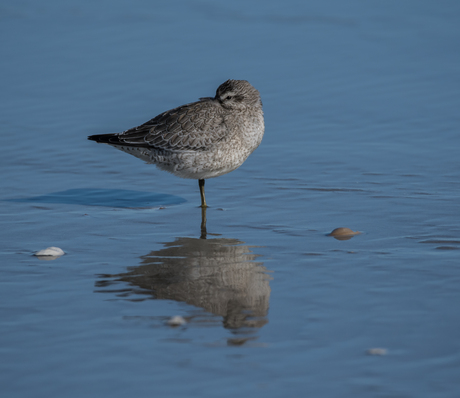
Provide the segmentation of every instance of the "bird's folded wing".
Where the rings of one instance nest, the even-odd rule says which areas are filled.
[[[227,129],[225,125],[223,115],[220,109],[220,105],[215,103],[214,100],[206,98],[201,101],[184,105],[161,114],[140,126],[128,130],[116,136],[120,144],[124,144],[136,146],[146,146],[161,149],[178,151],[197,150],[205,150],[218,142],[223,140],[227,135]]]

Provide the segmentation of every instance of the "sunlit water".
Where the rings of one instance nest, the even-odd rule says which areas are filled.
[[[55,2],[7,1],[0,4],[1,54],[1,150],[0,391],[6,397],[184,396],[458,397],[460,393],[460,315],[460,226],[460,77],[460,7],[457,2],[413,1],[401,2],[197,2],[152,3],[147,1]],[[213,94],[218,85],[229,78],[246,79],[261,92],[267,125],[264,141],[239,170],[205,183],[208,204],[206,241],[203,232],[197,181],[179,179],[114,149],[85,140],[91,134],[123,131],[171,108]],[[61,247],[67,254],[45,262],[32,253],[51,246]],[[345,241],[326,235],[339,226],[362,232]],[[187,322],[174,328],[166,322],[177,314]]]

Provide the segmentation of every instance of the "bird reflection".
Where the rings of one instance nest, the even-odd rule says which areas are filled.
[[[105,288],[118,282],[128,283],[131,288],[119,290],[102,290],[108,292],[121,293],[124,297],[139,294],[152,298],[173,300],[199,307],[212,314],[222,316],[224,327],[231,330],[234,335],[227,343],[240,345],[253,338],[251,335],[268,322],[267,317],[270,293],[269,277],[263,263],[255,261],[258,255],[251,252],[249,246],[238,240],[223,238],[203,239],[203,233],[206,238],[205,212],[204,214],[201,239],[182,237],[177,238],[172,242],[164,243],[164,247],[141,257],[140,265],[128,268],[128,272],[116,275],[102,275],[96,286]]]

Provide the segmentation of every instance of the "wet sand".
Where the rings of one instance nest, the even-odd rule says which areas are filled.
[[[0,322],[0,392],[7,397],[160,395],[165,396],[227,396],[458,397],[460,357],[458,344],[460,256],[459,81],[459,6],[454,2],[441,5],[422,2],[371,4],[331,1],[315,4],[267,2],[263,10],[246,3],[177,3],[173,5],[120,1],[111,4],[83,2],[25,2],[2,5],[2,75],[8,77],[0,94],[2,109],[0,160],[1,169]],[[267,129],[261,145],[239,169],[227,175],[206,181],[207,219],[205,240],[197,181],[179,179],[125,154],[86,141],[88,135],[121,131],[173,107],[211,94],[220,81],[245,78],[261,91]],[[49,247],[60,247],[66,254],[44,262],[32,254]],[[338,227],[361,232],[345,240],[327,236]],[[184,322],[170,324],[175,315]]]

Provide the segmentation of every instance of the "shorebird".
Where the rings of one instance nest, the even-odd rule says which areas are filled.
[[[200,98],[199,101],[180,106],[171,110],[164,112],[138,127],[132,128],[121,133],[88,136],[89,140],[108,144],[139,158],[179,177],[198,180],[201,198],[201,208],[207,208],[204,186],[206,179],[217,177],[237,169],[260,144],[264,133],[264,122],[262,104],[259,93],[250,83],[244,80],[228,80],[218,87],[215,97]]]

